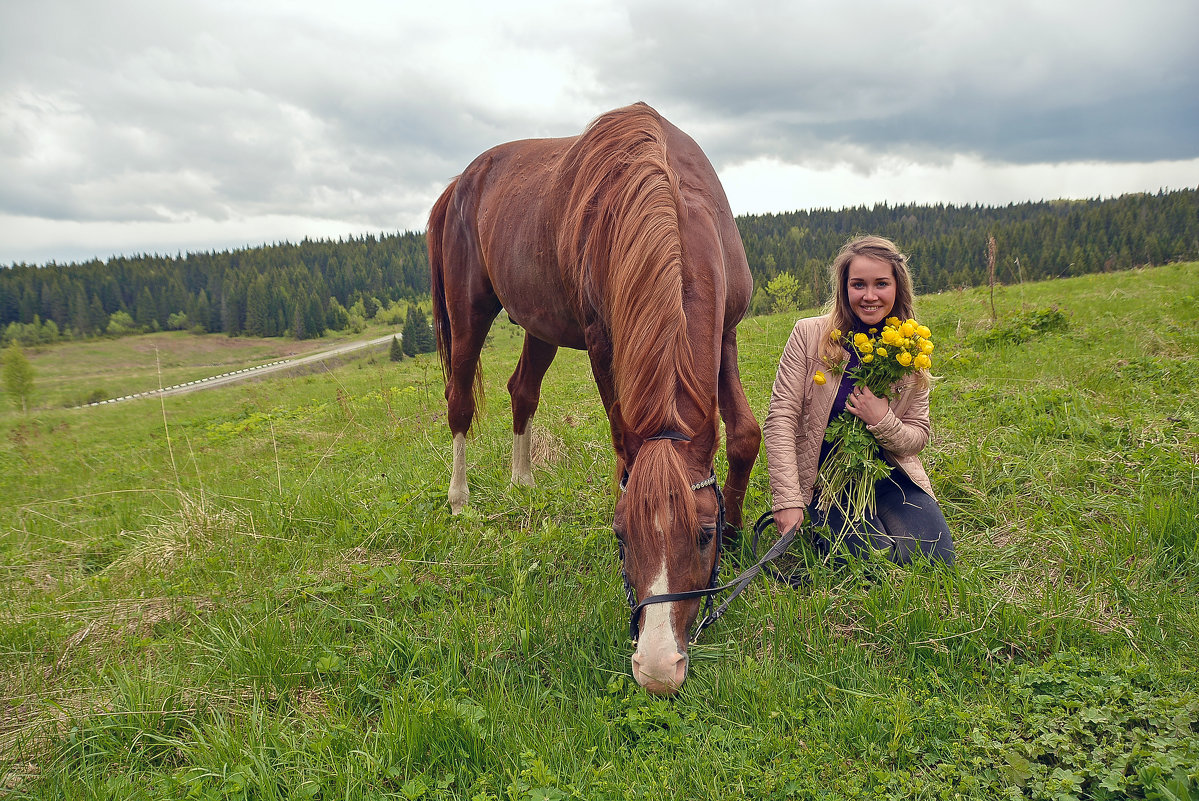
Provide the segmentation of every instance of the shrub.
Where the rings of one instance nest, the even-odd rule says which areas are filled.
[[[129,313],[122,311],[116,311],[110,317],[106,329],[107,334],[118,337],[136,333],[140,330]]]
[[[984,348],[1006,344],[1019,344],[1049,333],[1066,331],[1068,327],[1067,314],[1056,306],[1046,308],[1022,311],[1010,319],[996,323],[991,329],[971,337],[970,342],[971,346]]]

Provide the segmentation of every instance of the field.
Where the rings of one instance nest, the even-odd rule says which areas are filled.
[[[451,452],[436,358],[363,357],[326,372],[83,410],[61,405],[101,383],[120,394],[158,385],[150,339],[94,344],[105,354],[89,367],[80,343],[36,353],[40,409],[0,412],[0,797],[52,799],[498,799],[1199,798],[1199,486],[1199,263],[996,288],[997,322],[985,288],[921,297],[917,310],[937,338],[932,442],[923,456],[957,540],[957,571],[856,564],[837,570],[812,565],[812,584],[797,591],[761,578],[693,648],[688,682],[674,700],[646,696],[629,677],[627,618],[610,518],[616,492],[607,426],[583,353],[563,351],[549,373],[534,427],[535,489],[509,485],[510,424],[505,383],[520,351],[519,329],[497,322],[484,355],[488,406],[469,445],[471,508],[451,519],[445,499]],[[775,367],[793,318],[753,317],[740,325],[742,378],[759,421],[764,418]],[[205,357],[163,339],[174,376],[209,374]],[[769,507],[764,457],[756,465],[745,510],[750,520]],[[244,340],[245,360],[270,360],[295,343]],[[202,347],[227,349],[231,341],[211,336]],[[131,372],[150,386],[119,387]]]
[[[296,340],[277,338],[266,339],[218,336],[197,336],[183,331],[163,332],[118,339],[97,339],[34,347],[25,353],[38,376],[38,395],[33,401],[40,406],[72,406],[144,392],[216,375],[229,371],[283,359],[292,359],[356,339],[383,335],[392,330],[382,326],[371,326],[364,333],[331,335],[320,339]]]

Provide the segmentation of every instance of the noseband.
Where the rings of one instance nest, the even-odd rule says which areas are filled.
[[[691,485],[692,491],[699,491],[711,485],[715,493],[718,507],[715,541],[716,553],[708,587],[704,589],[653,595],[637,603],[635,590],[625,569],[625,545],[618,539],[621,562],[621,574],[631,612],[629,626],[630,638],[635,646],[639,639],[639,623],[642,611],[649,605],[702,597],[706,598],[705,615],[699,622],[689,640],[693,644],[705,628],[718,620],[733,601],[769,562],[786,552],[800,529],[798,525],[782,535],[761,559],[730,582],[722,586],[719,585],[721,551],[723,546],[725,519],[724,498],[714,473],[706,479]],[[646,439],[646,441],[662,439],[677,441],[690,441],[689,437],[677,431],[667,430]],[[755,525],[754,550],[756,556],[758,537],[773,519],[768,511]],[[734,590],[719,606],[714,608],[714,596],[730,588]],[[622,493],[626,490],[629,475],[626,470],[619,485]]]

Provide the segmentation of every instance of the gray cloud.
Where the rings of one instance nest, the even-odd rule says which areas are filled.
[[[0,7],[0,243],[19,253],[23,219],[82,225],[168,226],[173,233],[193,221],[211,225],[261,219],[323,220],[351,231],[419,227],[440,187],[485,148],[514,138],[571,135],[605,109],[644,99],[701,142],[719,169],[764,158],[815,169],[847,163],[865,173],[896,157],[923,164],[947,164],[962,153],[997,165],[1092,161],[1137,163],[1199,158],[1199,56],[1188,40],[1199,27],[1199,5],[1158,0],[1137,3],[932,2],[753,3],[711,2],[519,2],[499,8],[449,0],[431,8],[383,3],[313,4],[156,4],[138,0],[45,2]]]
[[[605,72],[685,109],[698,129],[717,119],[713,141],[704,141],[715,161],[744,159],[765,154],[791,162],[819,161],[851,144],[881,153],[933,154],[972,153],[985,158],[1018,163],[1087,159],[1134,161],[1192,158],[1199,154],[1199,54],[1188,40],[1199,27],[1199,5],[1159,2],[1138,4],[1092,3],[849,3],[814,8],[792,3],[752,7],[732,22],[726,7],[700,3],[692,14],[679,15],[673,4],[641,4],[633,27],[649,32],[632,54],[621,53],[604,61]]]

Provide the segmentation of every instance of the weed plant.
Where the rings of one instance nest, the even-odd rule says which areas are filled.
[[[1199,263],[996,288],[997,326],[986,289],[921,297],[918,310],[937,336],[932,442],[923,455],[957,542],[957,571],[858,562],[834,571],[812,562],[810,584],[797,590],[760,579],[693,650],[689,681],[673,700],[646,695],[629,678],[626,614],[610,517],[616,495],[609,432],[583,353],[563,351],[548,375],[532,434],[536,488],[509,485],[510,417],[504,384],[520,352],[519,330],[498,322],[484,356],[488,404],[469,443],[471,507],[451,518],[445,500],[451,454],[436,356],[360,358],[326,373],[268,379],[182,396],[87,409],[46,409],[0,416],[0,797],[19,799],[375,799],[954,798],[1199,798],[1199,699],[1194,682],[1199,624],[1199,449],[1195,355],[1199,350]],[[760,421],[792,318],[750,318],[740,326],[742,379]],[[750,521],[769,506],[764,454],[753,475],[745,510]],[[59,394],[86,393],[91,379],[65,364]],[[51,350],[38,367],[44,377],[56,364]],[[1053,325],[1031,325],[1056,307]]]

